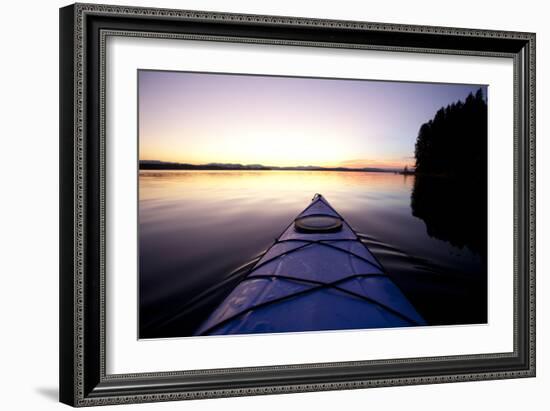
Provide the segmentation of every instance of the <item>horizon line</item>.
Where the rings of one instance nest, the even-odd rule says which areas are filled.
[[[199,167],[210,167],[229,168],[233,167],[252,168],[277,169],[310,169],[333,170],[355,170],[360,171],[368,169],[395,171],[400,171],[404,169],[412,170],[416,169],[414,165],[396,166],[389,166],[369,165],[360,167],[338,166],[322,166],[311,164],[305,164],[281,166],[268,165],[260,163],[243,163],[221,162],[196,163],[143,159],[139,159],[140,167],[142,164],[147,165],[165,165]]]

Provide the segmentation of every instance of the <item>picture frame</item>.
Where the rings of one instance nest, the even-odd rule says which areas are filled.
[[[85,4],[75,4],[60,8],[60,401],[73,406],[85,406],[313,391],[529,377],[535,377],[535,36],[531,33],[300,18]],[[106,342],[107,327],[106,284],[106,232],[109,228],[105,205],[106,195],[106,129],[107,113],[105,103],[108,81],[106,67],[106,39],[110,36],[145,38],[186,39],[244,44],[266,44],[294,47],[314,47],[345,50],[362,50],[454,56],[474,56],[509,59],[513,65],[513,214],[510,224],[513,228],[513,351],[390,359],[384,358],[338,362],[278,364],[267,366],[203,369],[176,369],[168,371],[111,374],[107,372],[106,359],[109,354]]]

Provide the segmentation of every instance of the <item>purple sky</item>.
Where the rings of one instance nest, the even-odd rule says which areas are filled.
[[[309,165],[363,167],[373,166],[391,168],[414,164],[414,145],[420,125],[433,117],[440,107],[464,98],[478,89],[480,85],[464,85],[328,79],[195,73],[139,70],[139,131],[140,159],[170,161],[200,164],[214,162],[287,166]],[[484,96],[487,90],[483,85]]]

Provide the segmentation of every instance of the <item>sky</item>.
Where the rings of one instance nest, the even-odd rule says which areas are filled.
[[[139,70],[138,75],[139,111],[139,138],[140,160],[155,160],[196,164],[219,163],[259,164],[270,166],[376,167],[387,168],[400,168],[414,165],[414,146],[420,125],[431,119],[439,108],[466,98],[469,93],[477,90],[480,85],[446,84],[246,75],[159,71]]]

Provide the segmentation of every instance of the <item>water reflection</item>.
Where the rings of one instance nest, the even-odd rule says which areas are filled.
[[[274,171],[141,171],[140,176],[140,279],[140,336],[146,338],[190,335],[201,321],[231,289],[239,278],[238,268],[260,255],[299,212],[307,206],[315,193],[322,193],[352,226],[363,235],[363,239],[411,301],[430,324],[450,324],[481,323],[486,321],[486,259],[482,254],[484,226],[479,220],[469,222],[479,204],[479,192],[457,198],[467,187],[450,188],[436,182],[432,189],[429,181],[388,173]],[[478,229],[463,234],[470,224]],[[208,293],[214,287],[216,292]]]
[[[446,241],[457,247],[466,247],[485,258],[487,254],[487,187],[484,178],[452,178],[416,176],[411,197],[411,206],[413,216],[420,218],[425,222],[428,235]]]

